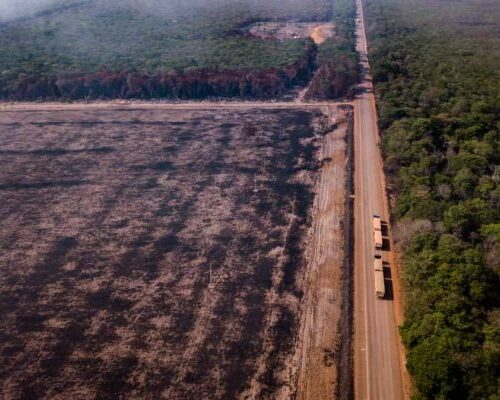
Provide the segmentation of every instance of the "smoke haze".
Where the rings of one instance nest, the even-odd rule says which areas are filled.
[[[76,73],[82,74],[103,71],[145,71],[149,73],[188,69],[213,68],[236,70],[244,68],[260,70],[277,66],[290,65],[304,58],[308,48],[302,40],[284,43],[266,40],[256,40],[247,32],[251,24],[260,21],[274,21],[307,22],[328,20],[331,9],[331,0],[0,0],[0,93],[3,85],[7,88],[16,88],[13,82],[25,82],[26,76],[38,79]]]
[[[59,2],[58,0],[0,0],[0,20],[6,20],[29,16],[41,11]]]
[[[268,2],[260,0],[234,0],[230,1],[226,0],[0,0],[0,21],[6,21],[24,17],[28,17],[46,10],[61,10],[76,5],[81,5],[94,3],[100,7],[118,9],[122,8],[134,9],[144,13],[153,13],[162,15],[175,13],[181,11],[185,12],[189,10],[208,8],[225,7],[229,4],[240,7],[245,7],[255,9],[260,9],[264,3],[268,8],[269,4],[276,3],[276,8],[289,7],[293,4],[300,4],[301,0],[286,0],[282,2]]]

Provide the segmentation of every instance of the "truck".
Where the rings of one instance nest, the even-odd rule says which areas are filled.
[[[383,246],[383,242],[382,233],[383,232],[375,230],[377,231],[374,231],[374,239],[375,249],[380,250],[381,250]]]
[[[376,296],[379,298],[384,298],[385,296],[385,283],[383,269],[383,265],[381,256],[377,255],[376,255],[374,260],[375,288]]]
[[[382,233],[381,219],[379,215],[374,213],[373,218],[373,229],[375,249],[379,250],[382,249],[383,244]]]

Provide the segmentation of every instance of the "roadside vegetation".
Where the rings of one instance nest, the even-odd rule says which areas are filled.
[[[404,253],[403,264],[405,319],[401,332],[408,354],[408,367],[414,381],[414,399],[500,399],[500,310],[499,306],[500,240],[500,168],[499,163],[500,107],[500,3],[483,0],[476,1],[462,0],[452,1],[368,0],[365,8],[371,60],[383,136],[381,144],[389,183],[397,244]]]
[[[327,0],[271,0],[235,1],[223,0],[172,2],[155,0],[139,5],[132,0],[112,1],[102,2],[88,1],[52,2],[50,6],[34,15],[11,19],[0,24],[0,97],[16,99],[110,97],[135,98],[167,97],[174,98],[201,98],[215,96],[276,97],[292,86],[309,81],[317,49],[309,38],[295,38],[284,40],[262,40],[248,34],[246,27],[258,21],[331,21],[331,3]]]
[[[355,24],[356,10],[355,2],[352,0],[335,0],[333,3],[333,18],[335,29],[335,36],[326,40],[319,45],[316,63],[318,69],[312,81],[309,89],[306,98],[311,99],[332,99],[342,97],[352,97],[354,93],[354,89],[359,80],[359,58],[356,48]]]

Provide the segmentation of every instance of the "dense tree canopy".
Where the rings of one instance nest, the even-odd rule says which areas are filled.
[[[335,28],[335,37],[327,40],[319,46],[317,60],[316,62],[318,70],[312,81],[308,92],[305,98],[314,99],[332,99],[342,97],[351,97],[354,93],[354,89],[359,80],[359,58],[356,48],[355,25],[356,7],[353,0],[335,0],[333,3],[333,17]]]
[[[291,88],[308,83],[315,69],[319,70],[308,98],[335,98],[351,94],[353,86],[357,81],[357,54],[354,47],[354,4],[352,0],[307,0],[185,0],[150,0],[139,3],[133,0],[69,0],[47,0],[45,7],[38,7],[34,13],[26,12],[16,18],[13,14],[5,21],[0,20],[0,99],[29,100],[38,99],[143,98],[197,99],[211,97],[233,97],[276,98],[289,93]],[[285,23],[331,21],[333,7],[335,11],[336,36],[318,47],[305,34],[260,38],[250,32],[255,22],[276,22]]]
[[[499,294],[500,218],[500,174],[499,165],[500,108],[500,2],[460,0],[453,1],[368,0],[366,8],[370,51],[383,138],[381,144],[388,176],[396,236],[404,254],[403,278],[405,286],[405,322],[401,331],[408,353],[408,368],[414,379],[415,399],[500,399],[500,298]]]
[[[130,0],[73,0],[67,1],[53,0],[47,2],[47,6],[35,14],[0,22],[0,98],[27,100],[41,98],[146,98],[157,97],[180,98],[199,98],[218,96],[276,97],[292,86],[309,81],[317,49],[308,37],[263,40],[249,34],[249,27],[256,21],[327,21],[331,19],[331,4],[329,0],[284,1],[272,0],[188,0],[184,1],[156,0],[141,2]]]

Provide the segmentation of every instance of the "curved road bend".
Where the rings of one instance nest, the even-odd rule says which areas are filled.
[[[367,47],[364,26],[363,10],[361,0],[357,0],[358,17],[357,28],[357,46],[361,60],[362,77],[355,103],[355,235],[355,283],[354,306],[355,310],[354,321],[355,326],[354,351],[354,370],[355,398],[359,400],[399,400],[409,398],[404,387],[405,377],[404,357],[397,328],[396,300],[399,293],[397,282],[395,281],[396,290],[392,290],[392,279],[397,280],[397,274],[390,262],[392,258],[388,246],[382,251],[388,295],[386,299],[378,299],[375,294],[373,265],[374,251],[372,224],[372,214],[380,214],[382,221],[389,221],[384,186],[382,162],[378,146],[379,140],[375,102],[367,55]]]

